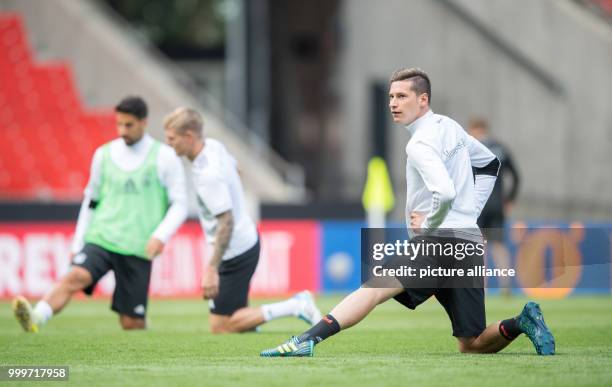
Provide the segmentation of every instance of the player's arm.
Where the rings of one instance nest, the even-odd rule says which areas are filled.
[[[234,225],[232,211],[230,210],[216,216],[217,220],[217,229],[213,253],[207,265],[204,270],[204,275],[202,279],[203,297],[206,299],[213,299],[218,295],[219,289],[219,278],[218,269],[224,255],[229,245]]]
[[[201,177],[197,184],[196,189],[200,198],[208,210],[215,216],[217,221],[216,230],[214,237],[213,252],[204,270],[202,281],[202,286],[205,299],[212,299],[217,296],[219,288],[219,280],[218,269],[230,243],[234,227],[234,220],[232,212],[232,203],[229,188],[223,179],[215,173],[209,173]]]
[[[162,148],[159,153],[157,166],[160,180],[167,193],[170,205],[164,217],[153,233],[147,244],[146,249],[147,257],[152,258],[161,254],[166,244],[186,219],[188,215],[188,211],[185,174],[184,168],[179,158],[175,155],[171,149]]]
[[[217,222],[217,229],[213,254],[208,264],[217,270],[227,249],[233,232],[234,222],[232,211],[228,210],[216,216]]]
[[[501,165],[499,160],[487,147],[471,136],[467,136],[468,142],[468,149],[473,172],[474,173],[476,209],[479,216],[486,203],[494,187],[499,171]]]
[[[437,228],[441,225],[451,208],[456,192],[452,181],[438,151],[432,146],[422,141],[416,141],[407,147],[407,153],[410,164],[415,167],[423,180],[427,188],[432,193],[432,202],[431,209],[419,227],[425,230],[433,230]]]
[[[94,154],[91,163],[89,180],[84,191],[84,198],[81,205],[78,217],[76,228],[71,247],[71,254],[74,255],[81,251],[84,245],[84,238],[90,223],[94,211],[98,203],[99,197],[99,191],[101,179],[101,168],[103,155],[102,152],[102,148],[98,148]]]

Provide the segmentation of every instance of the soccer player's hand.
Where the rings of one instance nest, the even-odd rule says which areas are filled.
[[[154,237],[152,237],[148,242],[145,248],[145,252],[146,252],[148,258],[152,259],[161,254],[164,248],[164,243]]]
[[[425,218],[425,214],[424,213],[416,212],[411,212],[410,217],[410,227],[413,229],[420,229]]]
[[[219,285],[219,276],[217,268],[213,266],[206,266],[204,276],[203,274],[202,283],[203,295],[204,299],[214,299],[218,295]]]

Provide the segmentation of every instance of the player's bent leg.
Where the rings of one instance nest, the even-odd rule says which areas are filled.
[[[500,322],[489,325],[478,337],[457,337],[458,343],[458,348],[461,353],[494,353],[498,352],[510,344],[511,342],[503,337],[499,332],[499,326]]]
[[[214,334],[233,333],[237,333],[253,331],[258,326],[264,323],[265,321],[261,307],[245,307],[236,311],[230,316],[210,313],[209,318],[209,322],[210,332]]]
[[[528,337],[534,346],[538,355],[554,355],[555,351],[555,341],[552,333],[544,321],[544,317],[538,304],[534,302],[528,302],[523,309],[519,316],[498,322],[490,325],[477,337],[458,337],[459,351],[465,353],[494,353],[499,351],[507,346],[517,337],[522,333]]]
[[[74,294],[86,288],[91,285],[93,281],[91,273],[85,268],[78,266],[73,266],[70,270],[42,299],[52,308],[54,314],[59,313],[68,303]]]
[[[119,319],[122,329],[127,330],[139,330],[146,329],[146,319],[142,318],[136,317],[120,314]]]

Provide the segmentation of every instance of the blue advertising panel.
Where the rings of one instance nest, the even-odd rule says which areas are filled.
[[[361,227],[365,227],[364,222],[348,221],[326,221],[321,222],[322,236],[322,250],[321,279],[322,291],[327,292],[347,292],[360,287],[360,235]]]
[[[515,292],[522,292],[530,296],[559,298],[578,293],[610,293],[612,288],[612,223],[592,223],[530,222],[517,224],[508,223],[505,233],[504,244],[508,250],[511,267],[516,269],[517,275],[511,279],[511,285]],[[363,222],[349,221],[321,221],[321,292],[347,292],[360,287],[361,228],[366,226]],[[499,292],[499,283],[493,277],[487,285],[491,293]],[[496,264],[491,258],[491,248],[487,257],[487,267],[495,268]],[[534,283],[538,283],[540,287],[532,287]]]

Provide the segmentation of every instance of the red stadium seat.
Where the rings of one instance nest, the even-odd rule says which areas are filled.
[[[21,16],[14,13],[0,13],[0,112],[0,130],[4,138],[0,145],[0,197],[26,199],[80,199],[88,174],[89,165],[95,148],[114,137],[114,121],[112,110],[85,111],[68,62],[38,63],[33,59]]]
[[[590,8],[593,8],[607,18],[612,19],[612,0],[583,0],[583,4],[590,6]]]

